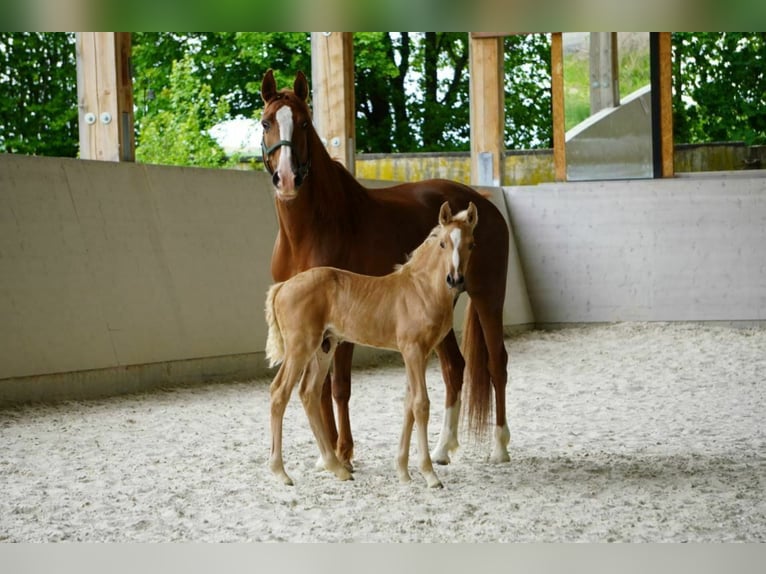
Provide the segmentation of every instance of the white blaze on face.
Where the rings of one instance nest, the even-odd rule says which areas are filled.
[[[450,231],[450,236],[452,240],[453,246],[453,252],[452,256],[453,266],[453,272],[455,275],[454,279],[457,279],[457,275],[459,272],[460,258],[459,249],[462,239],[462,234],[461,229],[457,228]]]
[[[294,192],[294,177],[291,158],[292,150],[291,146],[282,146],[280,149],[280,156],[276,171],[279,177],[279,181],[278,186],[283,193],[290,193]],[[280,135],[280,139],[286,141],[291,141],[293,132],[293,119],[291,109],[287,106],[282,106],[276,113],[276,117],[279,127]]]

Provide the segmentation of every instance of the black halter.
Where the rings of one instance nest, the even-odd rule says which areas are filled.
[[[274,170],[270,163],[269,157],[275,150],[283,146],[293,148],[294,146],[290,140],[280,140],[268,147],[266,146],[265,141],[262,140],[262,158],[264,165],[269,173],[273,176]],[[296,177],[301,181],[307,177],[310,166],[310,157],[308,157],[305,163],[301,164],[299,161],[297,172],[295,172]]]

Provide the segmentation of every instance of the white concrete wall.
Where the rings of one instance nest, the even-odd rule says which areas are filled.
[[[93,396],[208,380],[241,380],[268,373],[263,358],[266,331],[263,313],[264,294],[271,281],[269,265],[277,225],[269,179],[265,173],[184,168],[0,155],[0,403]],[[569,183],[484,190],[510,218],[512,233],[504,324],[510,330],[531,325],[631,320],[766,321],[766,171],[703,175],[676,179]]]
[[[270,259],[277,225],[269,176],[262,172],[245,172],[4,155],[0,154],[0,402],[91,396],[201,380],[243,379],[267,373],[262,355],[267,332],[262,310],[267,287],[271,284]],[[533,323],[523,280],[517,264],[510,275],[506,320],[509,327]],[[494,201],[505,211],[502,190],[494,189]]]
[[[506,196],[535,320],[539,324],[627,321],[731,321],[760,322],[766,320],[766,171],[745,171],[691,176],[669,180],[587,182],[506,188]]]

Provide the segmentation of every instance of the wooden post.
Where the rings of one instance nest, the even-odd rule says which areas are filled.
[[[552,33],[551,40],[551,62],[553,141],[554,169],[554,176],[556,181],[566,181],[565,124],[564,101],[563,52],[562,33]]]
[[[589,56],[590,66],[590,114],[594,114],[602,109],[616,106],[620,103],[619,88],[618,59],[617,32],[590,32],[590,52]]]
[[[312,74],[312,98],[313,120],[319,134],[332,157],[342,163],[353,175],[355,171],[355,110],[353,40],[352,32],[311,32]]]
[[[658,32],[659,88],[660,119],[662,164],[661,177],[669,178],[674,176],[674,146],[672,100],[672,58],[671,33],[667,32]]]
[[[132,84],[130,69],[130,58],[131,46],[130,33],[110,32],[81,32],[76,34],[76,48],[79,122],[80,158],[108,161],[134,161],[135,153]]]
[[[503,38],[471,34],[469,43],[470,77],[469,87],[470,109],[471,175],[471,183],[475,185],[485,185],[500,186],[503,182],[504,132],[504,110],[505,102],[504,93]]]

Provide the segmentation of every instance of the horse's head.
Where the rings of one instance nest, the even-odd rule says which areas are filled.
[[[453,216],[449,203],[445,201],[441,207],[439,215],[439,247],[449,253],[449,268],[446,278],[447,285],[459,293],[465,289],[465,271],[472,251],[474,247],[474,237],[473,232],[478,220],[477,209],[473,202],[469,203],[469,207]]]
[[[305,76],[301,70],[297,73],[292,90],[277,90],[272,69],[268,69],[262,81],[261,93],[265,106],[261,120],[263,129],[262,152],[264,165],[271,175],[278,198],[291,199],[297,195],[297,191],[307,176],[310,167],[309,134],[312,128],[310,112],[306,102],[308,95],[308,84]]]

